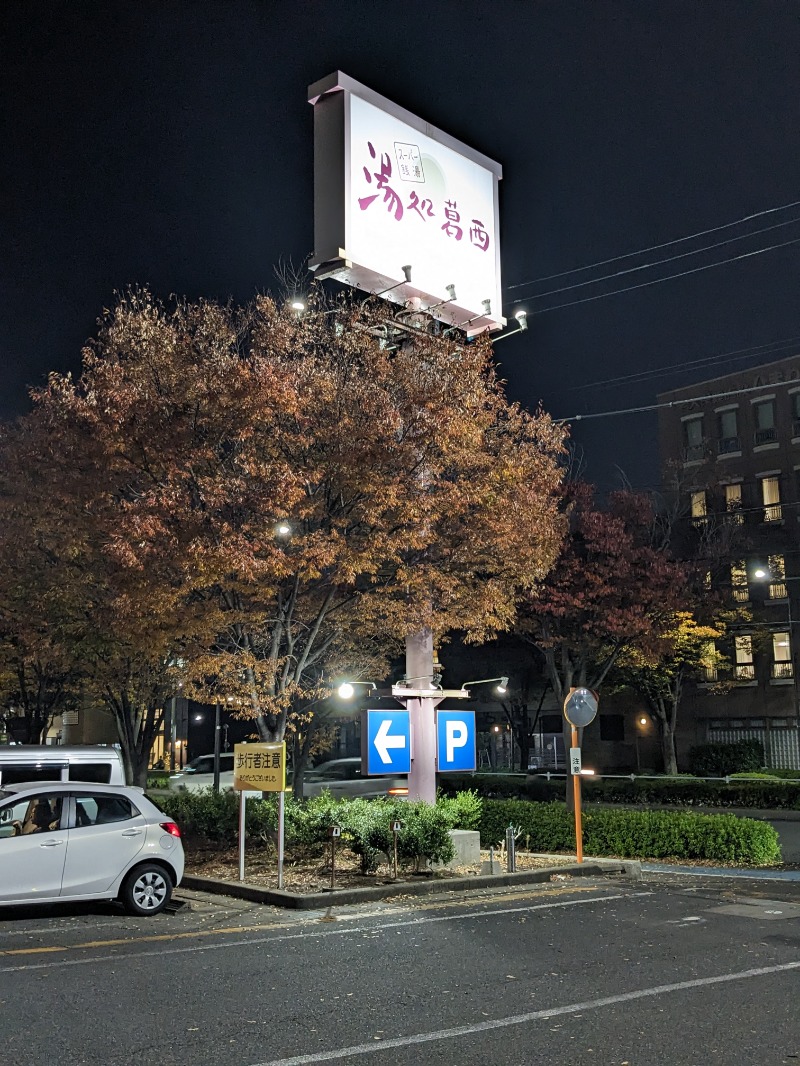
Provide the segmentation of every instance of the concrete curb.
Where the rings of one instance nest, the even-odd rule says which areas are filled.
[[[447,878],[434,877],[411,881],[401,881],[360,888],[348,888],[304,894],[268,889],[245,882],[234,882],[189,875],[182,877],[180,887],[208,893],[228,896],[253,902],[300,910],[323,909],[334,906],[350,905],[398,896],[421,895],[496,887],[504,887],[549,881],[554,874],[564,877],[584,877],[614,874],[641,878],[641,864],[637,862],[612,860],[602,861],[592,860],[586,863],[542,868],[514,873]]]

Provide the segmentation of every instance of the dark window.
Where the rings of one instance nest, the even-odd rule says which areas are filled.
[[[625,741],[624,719],[623,715],[600,715],[600,741],[617,742]]]
[[[126,797],[99,794],[95,795],[84,795],[76,795],[76,828],[119,822],[129,820],[140,813]]]
[[[110,783],[111,777],[111,767],[110,763],[98,763],[94,764],[70,764],[69,769],[69,781],[75,781],[98,783]]]
[[[545,733],[561,733],[563,729],[563,719],[561,715],[542,715],[540,719],[540,732]]]
[[[0,778],[5,785],[29,781],[61,781],[62,768],[66,768],[67,764],[51,764],[43,766],[32,763],[15,763],[13,764],[0,764]]]

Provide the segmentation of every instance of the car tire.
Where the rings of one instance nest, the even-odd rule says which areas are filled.
[[[162,865],[154,864],[141,865],[129,873],[122,885],[119,896],[121,902],[128,913],[139,916],[150,916],[160,913],[169,903],[173,888],[172,878]]]

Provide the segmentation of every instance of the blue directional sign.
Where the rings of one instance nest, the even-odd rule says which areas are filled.
[[[410,716],[408,710],[367,710],[366,735],[367,739],[366,754],[366,771],[368,775],[387,774],[409,774],[411,759],[410,748]]]
[[[437,714],[437,768],[440,772],[457,771],[474,771],[476,767],[476,745],[475,712],[458,710],[454,711],[439,710]]]

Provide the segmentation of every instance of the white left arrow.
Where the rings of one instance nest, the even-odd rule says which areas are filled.
[[[388,749],[404,748],[406,745],[406,739],[405,735],[389,735],[389,731],[391,724],[391,719],[384,719],[381,724],[374,738],[374,746],[381,760],[385,764],[389,764],[392,760]]]

